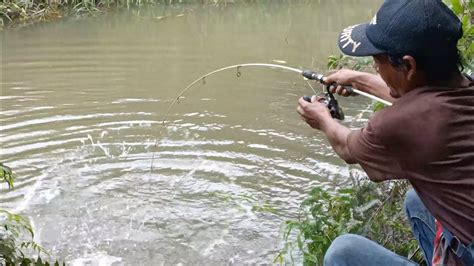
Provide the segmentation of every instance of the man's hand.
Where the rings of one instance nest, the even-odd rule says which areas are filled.
[[[347,86],[351,86],[356,89],[368,93],[386,100],[390,102],[394,102],[396,100],[390,96],[390,89],[382,78],[378,75],[346,69],[342,69],[328,75],[324,81],[327,84],[337,83],[339,85],[336,87],[332,86],[329,90],[333,93],[336,93],[343,96],[347,96],[352,95],[342,87],[343,85]]]
[[[300,114],[301,118],[313,128],[320,130],[323,130],[325,125],[329,122],[333,120],[331,116],[328,108],[322,103],[318,102],[320,97],[313,96],[311,104],[302,98],[299,99],[298,102],[297,112]]]
[[[356,82],[359,77],[365,73],[362,72],[346,69],[342,69],[328,75],[324,81],[325,81],[326,84],[338,83],[338,86],[331,86],[330,89],[331,93],[336,93],[340,95],[345,96],[356,95],[349,93],[345,88],[344,90],[343,86],[350,86],[354,87],[356,86]]]
[[[328,109],[324,104],[318,102],[318,97],[314,96],[311,103],[309,103],[302,98],[298,99],[298,104],[297,111],[305,122],[306,121],[311,127],[322,131],[326,136],[334,150],[340,157],[348,163],[355,163],[355,161],[352,157],[346,145],[347,139],[351,131],[347,128],[337,122],[332,118]]]

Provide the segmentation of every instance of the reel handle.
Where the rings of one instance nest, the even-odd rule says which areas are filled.
[[[325,105],[329,110],[332,118],[334,118],[340,120],[344,120],[344,114],[342,109],[339,105],[337,101],[332,94],[327,93],[322,97],[324,98],[319,99],[319,102]],[[304,100],[310,103],[312,102],[310,96],[303,96]]]
[[[309,96],[305,96],[307,95],[303,96],[303,99],[308,102],[311,103],[312,101],[311,102],[311,97]]]

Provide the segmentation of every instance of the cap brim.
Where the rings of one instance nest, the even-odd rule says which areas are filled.
[[[385,51],[377,48],[371,43],[366,34],[366,30],[369,23],[360,24],[348,27],[341,32],[338,43],[341,51],[345,54],[351,56],[369,56],[384,53]]]

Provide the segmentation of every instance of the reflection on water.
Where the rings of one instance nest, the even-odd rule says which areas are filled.
[[[47,23],[3,32],[0,129],[2,161],[14,169],[18,177],[15,189],[8,191],[2,186],[1,206],[25,214],[34,222],[38,241],[56,256],[78,265],[92,263],[115,264],[236,264],[271,263],[281,247],[280,228],[284,220],[295,217],[299,203],[312,186],[330,187],[344,182],[350,174],[347,166],[336,157],[321,134],[309,129],[295,114],[296,99],[312,92],[306,82],[294,73],[269,69],[243,69],[239,79],[232,70],[209,77],[205,85],[197,85],[165,116],[166,109],[184,87],[199,76],[223,66],[250,62],[279,63],[318,70],[324,69],[327,56],[337,52],[336,43],[337,34],[346,25],[370,19],[379,1],[341,1],[319,3],[210,6],[189,5],[157,8],[153,10],[128,12],[95,18]],[[364,111],[369,103],[363,98],[341,99],[347,117],[346,122],[359,127],[363,120],[353,121],[353,117]]]

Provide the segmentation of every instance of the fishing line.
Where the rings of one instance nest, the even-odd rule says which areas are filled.
[[[246,64],[243,64],[227,66],[208,73],[198,78],[191,83],[180,92],[173,101],[167,109],[163,117],[162,121],[162,125],[165,125],[166,118],[174,105],[179,102],[180,98],[192,87],[199,82],[202,82],[205,86],[207,77],[217,73],[223,71],[231,69],[236,69],[236,76],[239,77],[241,76],[240,68],[245,67],[265,67],[276,68],[290,71],[302,74],[303,72],[302,70],[281,65],[274,64],[258,63],[250,63]],[[158,143],[158,139],[156,139],[154,145],[154,150],[152,154],[150,170],[150,175],[153,169],[153,164],[155,156],[155,151]],[[315,90],[311,87],[314,93],[317,94]]]

